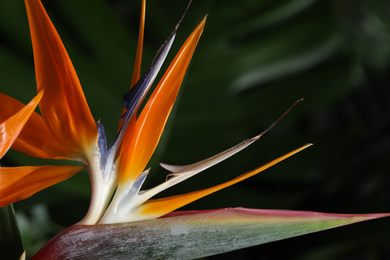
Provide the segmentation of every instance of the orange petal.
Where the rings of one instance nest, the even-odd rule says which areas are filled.
[[[206,16],[188,38],[172,62],[143,109],[135,125],[134,130],[128,131],[125,136],[123,142],[124,151],[121,162],[120,177],[123,183],[130,178],[135,180],[144,169],[155,149],[163,131],[164,127],[177,96],[181,84],[193,53],[204,28]]]
[[[42,90],[33,100],[18,112],[12,116],[0,125],[0,159],[6,153],[14,142],[17,137],[20,133],[41,99],[43,94]]]
[[[11,148],[31,156],[40,158],[57,159],[65,159],[73,157],[69,152],[51,133],[42,117],[37,112],[33,112],[30,118],[27,122],[24,128],[16,139]],[[25,107],[24,104],[4,94],[0,93],[0,122],[4,121]]]
[[[133,75],[131,83],[131,86],[134,86],[137,81],[139,80],[140,76],[142,58],[143,46],[144,33],[145,21],[146,1],[147,0],[142,0],[141,16],[140,21],[139,32],[137,45],[135,62],[133,71]]]
[[[68,150],[72,150],[84,152],[92,142],[96,142],[97,134],[97,128],[87,103],[79,81],[71,61],[58,34],[39,0],[25,0],[31,34],[34,56],[37,86],[38,90],[45,89],[45,93],[40,104],[40,109],[44,119],[54,136],[63,143]]]
[[[142,60],[143,44],[144,34],[145,20],[146,4],[146,0],[142,0],[141,14],[140,21],[139,32],[137,44],[136,54],[133,72],[130,89],[131,88],[137,83],[137,82],[140,78],[141,66]],[[121,119],[118,126],[118,131],[119,131],[123,123],[124,119]],[[135,117],[130,123],[129,128],[133,127],[135,123]],[[121,115],[124,115],[127,109],[123,107]]]
[[[85,167],[83,166],[28,166],[24,167],[0,167],[0,208],[15,202],[29,197],[37,192],[64,180],[70,177]]]
[[[278,163],[293,155],[310,146],[312,144],[307,144],[276,159],[258,168],[241,175],[227,182],[205,189],[185,194],[159,199],[150,200],[145,202],[141,207],[139,214],[141,216],[149,216],[143,219],[156,218],[162,216],[185,205],[190,203],[203,197],[227,187],[237,183],[257,174]]]

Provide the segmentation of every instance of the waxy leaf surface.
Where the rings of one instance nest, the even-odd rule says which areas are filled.
[[[239,208],[229,208],[224,209],[201,211],[175,212],[158,219],[120,224],[87,226],[75,225],[62,232],[46,244],[33,259],[164,259],[193,259],[221,253],[301,235],[362,221],[389,216],[389,214],[366,214],[354,215],[282,210],[263,210]]]

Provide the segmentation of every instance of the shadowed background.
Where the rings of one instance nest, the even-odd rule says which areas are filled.
[[[223,0],[194,0],[179,30],[165,69],[181,45],[205,14],[209,14],[204,32],[193,58],[173,112],[156,153],[150,164],[152,168],[145,189],[163,181],[167,173],[158,166],[158,162],[173,164],[189,164],[217,153],[263,131],[298,99],[305,98],[282,121],[256,143],[228,160],[165,192],[163,196],[188,192],[220,183],[261,165],[308,142],[313,142],[314,146],[250,179],[186,206],[185,209],[206,209],[241,206],[251,208],[284,209],[347,213],[389,212],[390,190],[389,164],[390,144],[390,2],[383,0],[249,0],[243,1]],[[94,117],[104,124],[109,141],[113,139],[122,107],[122,97],[129,87],[134,59],[140,9],[140,0],[70,0],[46,1],[42,0],[68,51],[78,74]],[[282,241],[212,257],[207,259],[324,259],[390,259],[389,219],[383,219]],[[56,233],[82,219],[88,209],[90,189],[87,173],[82,172],[66,181],[15,204],[25,248],[31,254]],[[0,0],[0,57],[1,91],[26,103],[36,94],[31,43],[23,1]],[[168,36],[187,5],[185,1],[174,0],[164,1],[149,0],[147,6],[143,69],[147,67],[158,49]],[[10,152],[1,162],[3,166],[18,165],[43,165],[45,161]]]

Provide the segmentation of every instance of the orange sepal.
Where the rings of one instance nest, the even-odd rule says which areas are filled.
[[[177,96],[181,84],[193,53],[201,35],[205,24],[206,16],[188,38],[179,51],[162,78],[148,101],[142,111],[133,129],[127,131],[124,138],[123,143],[124,151],[121,162],[120,177],[123,182],[129,179],[136,179],[146,166],[157,145],[162,133],[169,115]]]
[[[135,62],[134,66],[132,79],[131,83],[131,87],[134,86],[139,79],[140,77],[141,66],[142,60],[143,44],[144,34],[145,20],[146,4],[146,0],[142,0],[141,15],[140,20],[139,33],[138,37],[136,53]]]
[[[0,125],[0,157],[1,159],[9,149],[22,130],[28,120],[34,111],[42,97],[44,91],[41,91],[37,96],[32,99],[29,103],[16,113],[2,123]]]
[[[85,167],[83,166],[27,166],[25,167],[0,167],[0,207],[2,207],[23,199],[27,198],[36,193],[46,188],[64,180],[70,177]]]
[[[40,109],[44,119],[48,127],[56,138],[61,141],[68,150],[72,150],[84,152],[92,142],[95,142],[97,137],[97,128],[87,103],[78,78],[71,61],[61,40],[44,8],[39,0],[25,0],[29,23],[32,41],[35,65],[36,78],[38,91],[44,88],[45,93],[40,104]]]
[[[33,112],[30,118],[14,143],[11,148],[18,151],[33,157],[52,159],[67,159],[72,158],[72,154],[69,154],[69,150],[60,143],[53,135],[48,128],[42,117],[37,112]],[[24,108],[24,104],[13,98],[2,93],[0,93],[0,122],[4,121]]]
[[[291,156],[312,145],[311,144],[307,144],[280,157],[260,167],[250,171],[224,183],[208,188],[201,190],[193,192],[175,196],[160,199],[148,200],[142,205],[140,210],[139,215],[150,215],[154,217],[154,218],[162,216],[179,208],[203,197],[237,183],[255,175],[286,159]]]
[[[135,60],[134,65],[132,78],[130,88],[132,88],[137,82],[140,78],[141,66],[142,60],[143,46],[144,32],[145,22],[146,4],[146,0],[142,0],[141,15],[140,19],[139,32],[137,44]],[[133,128],[135,123],[135,118],[133,118],[129,125],[129,128]],[[124,120],[123,119],[119,121],[118,127],[118,131],[119,131],[122,125]],[[121,115],[124,115],[127,109],[123,107]]]

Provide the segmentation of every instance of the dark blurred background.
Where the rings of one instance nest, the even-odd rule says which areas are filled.
[[[259,141],[237,155],[166,192],[162,196],[183,193],[215,185],[257,167],[306,143],[313,142],[314,146],[248,180],[188,205],[183,209],[207,209],[239,206],[253,208],[304,210],[338,213],[373,213],[390,211],[390,88],[390,1],[384,0],[194,0],[178,32],[169,60],[171,60],[185,39],[205,15],[209,14],[204,32],[194,56],[166,130],[157,151],[150,164],[152,168],[147,187],[163,182],[167,173],[157,165],[160,161],[172,164],[188,164],[215,154],[261,132],[298,99],[305,98],[286,117]],[[100,119],[105,126],[109,140],[113,140],[122,106],[122,96],[129,87],[134,59],[140,9],[140,0],[42,0],[66,47],[77,71],[95,120]],[[206,259],[303,259],[307,260],[352,259],[390,259],[390,219],[382,219],[268,244],[211,257]],[[82,219],[88,209],[90,189],[87,173],[83,172],[68,180],[15,204],[25,248],[31,255],[56,233]],[[0,55],[1,91],[27,103],[36,93],[31,44],[23,0],[0,0]],[[169,35],[187,5],[187,1],[177,0],[158,1],[148,0],[147,7],[144,57],[143,68],[147,66],[160,46]],[[2,165],[41,165],[49,162],[11,152],[1,161]]]

